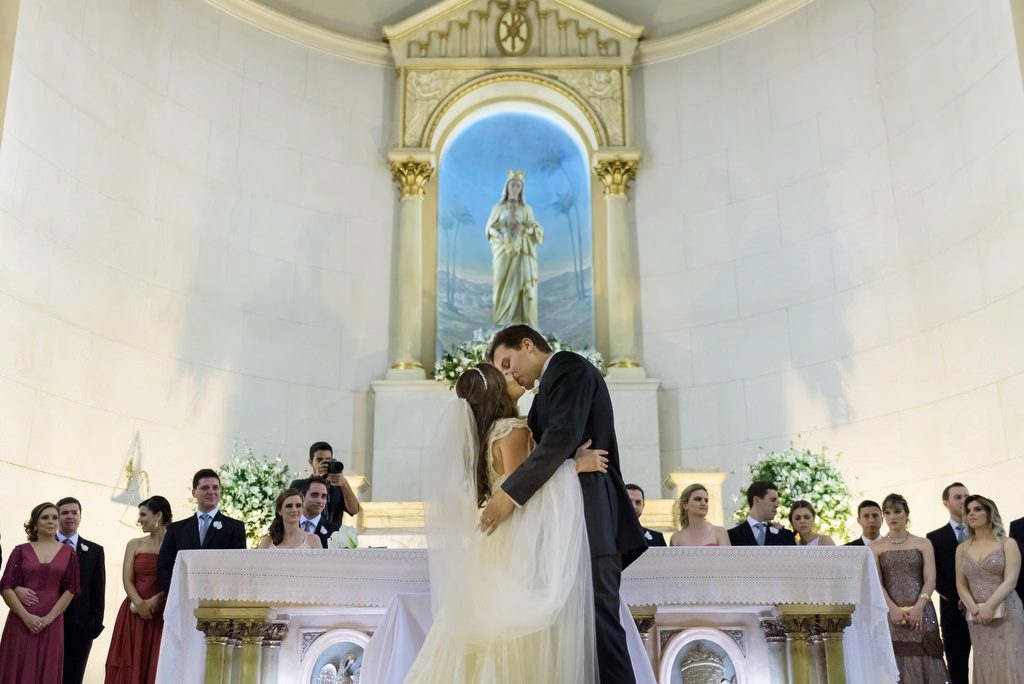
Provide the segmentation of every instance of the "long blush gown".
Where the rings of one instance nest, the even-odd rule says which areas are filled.
[[[131,600],[126,596],[117,615],[106,663],[105,684],[146,684],[154,682],[156,677],[160,643],[164,624],[161,608],[151,619],[146,620],[130,610]],[[149,599],[162,591],[156,580],[157,561],[158,555],[151,553],[139,553],[134,556],[133,563],[135,589],[143,599]]]
[[[0,642],[0,684],[49,684],[62,681],[64,652],[64,621],[62,613],[39,634],[32,634],[20,618],[9,613]],[[21,586],[34,590],[39,602],[26,609],[29,613],[39,616],[47,614],[66,590],[78,595],[79,589],[79,566],[74,553],[69,546],[63,544],[50,563],[41,563],[30,543],[23,543],[13,549],[0,583],[0,590],[12,589]]]
[[[973,650],[973,684],[1024,684],[1024,608],[1015,591],[1011,591],[1004,601],[1004,617],[984,625],[976,622],[968,622]],[[1001,547],[988,554],[978,562],[968,554],[963,552],[963,570],[972,596],[977,603],[984,603],[1003,581],[1005,566],[1005,552]]]

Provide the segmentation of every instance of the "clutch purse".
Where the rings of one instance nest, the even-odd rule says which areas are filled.
[[[1005,617],[1005,602],[1001,602],[994,610],[992,620],[996,620],[1001,619]],[[976,622],[976,618],[974,614],[968,613],[966,616],[966,620],[969,622]]]

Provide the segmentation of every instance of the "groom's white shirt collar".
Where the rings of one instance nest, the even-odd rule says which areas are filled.
[[[751,529],[756,531],[758,525],[762,524],[762,521],[759,521],[748,516],[747,521],[748,525],[750,525]]]
[[[304,513],[300,517],[300,527],[306,522],[312,522],[314,527],[315,528],[319,526],[322,517],[322,513],[313,518],[307,518]]]
[[[553,357],[554,353],[552,353],[548,355],[548,357],[542,367],[541,373],[541,377],[542,377],[551,361]]]

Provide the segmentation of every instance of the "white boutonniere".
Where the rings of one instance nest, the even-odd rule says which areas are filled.
[[[774,521],[769,524],[768,529],[771,534],[779,534],[780,525]]]
[[[320,534],[325,535],[327,534],[327,530],[325,526],[320,526],[319,530]]]
[[[223,525],[221,521],[217,520],[214,520],[212,524],[213,527],[218,530],[222,529]]]
[[[328,538],[328,549],[354,549],[358,547],[358,534],[354,527],[343,525]]]
[[[645,531],[645,533],[644,535],[647,540],[653,540],[653,537],[650,531]]]
[[[87,552],[89,549],[88,545],[83,543],[80,546],[80,547],[83,552]]]

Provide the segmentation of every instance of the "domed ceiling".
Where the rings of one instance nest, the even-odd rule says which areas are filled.
[[[429,0],[255,0],[264,6],[308,23],[356,38],[371,41],[382,41],[382,27],[400,21],[437,3]],[[645,26],[644,38],[649,40],[671,36],[717,21],[761,3],[766,0],[588,0],[591,4],[618,16],[631,23]]]

